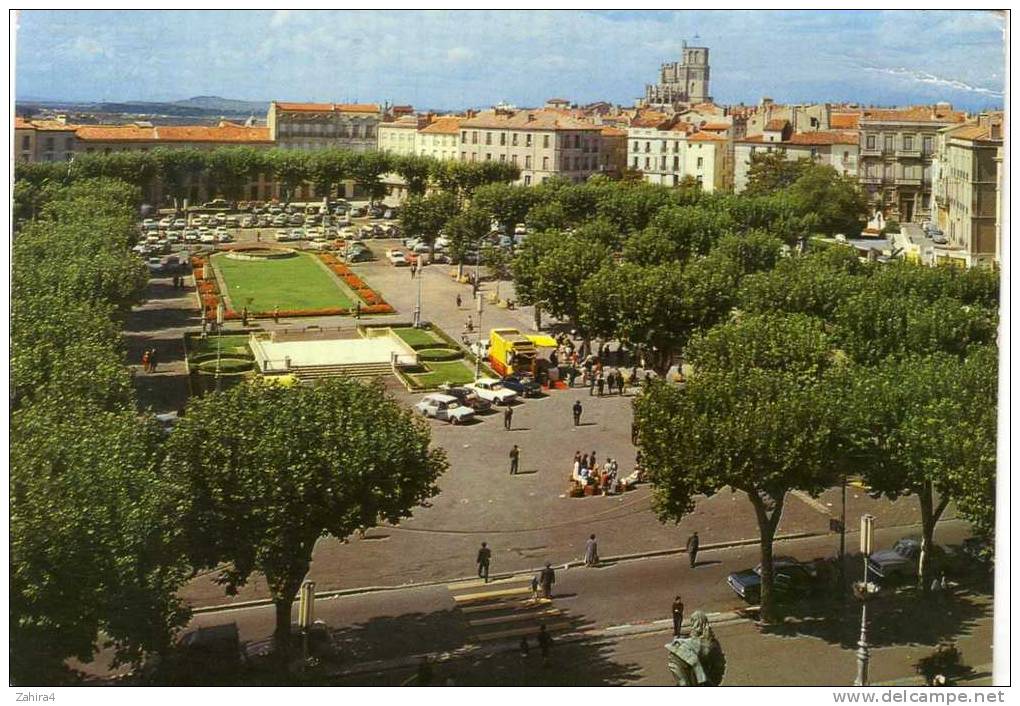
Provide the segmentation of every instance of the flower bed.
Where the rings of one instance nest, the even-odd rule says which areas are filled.
[[[345,283],[366,306],[362,306],[360,311],[367,314],[376,313],[394,313],[394,309],[388,304],[384,300],[376,291],[372,289],[345,264],[341,262],[334,256],[328,253],[319,253],[318,257],[332,272],[342,279]]]
[[[421,348],[417,353],[420,360],[426,362],[434,362],[458,360],[463,357],[463,351],[450,348],[440,347]]]

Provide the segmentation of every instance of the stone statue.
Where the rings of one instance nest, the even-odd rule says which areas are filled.
[[[691,616],[689,637],[677,637],[665,646],[668,652],[667,665],[674,678],[677,686],[716,686],[721,683],[725,669],[725,660],[721,647],[710,626],[707,615],[702,611],[695,611]]]

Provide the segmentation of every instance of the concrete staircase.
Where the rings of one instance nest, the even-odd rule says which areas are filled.
[[[306,366],[294,369],[293,373],[301,383],[333,377],[344,376],[361,379],[370,379],[392,375],[392,370],[389,363],[359,363],[357,364],[343,364],[312,366]]]

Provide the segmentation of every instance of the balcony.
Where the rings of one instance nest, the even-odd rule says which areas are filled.
[[[922,181],[920,177],[911,177],[902,176],[894,178],[897,185],[910,185],[919,186]]]
[[[873,148],[861,147],[860,152],[861,156],[866,156],[881,157],[883,154],[883,150],[878,147]]]
[[[883,180],[881,176],[867,176],[863,175],[859,177],[859,181],[864,184],[873,184],[877,185],[882,183]]]
[[[921,158],[921,151],[918,147],[918,149],[897,149],[895,152],[895,156],[899,158]]]

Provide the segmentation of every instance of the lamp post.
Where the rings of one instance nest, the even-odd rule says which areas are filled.
[[[869,514],[861,516],[860,546],[863,557],[864,570],[863,581],[854,585],[855,593],[862,605],[861,618],[861,630],[858,643],[857,658],[857,675],[854,682],[855,686],[868,686],[869,653],[867,641],[867,603],[878,593],[878,587],[868,581],[868,558],[872,550],[874,522],[875,518]]]
[[[222,300],[218,302],[216,312],[217,354],[215,380],[215,387],[218,392],[221,388],[220,372],[221,350],[221,342],[220,338],[222,333],[222,327],[224,319],[224,306]]]
[[[418,264],[415,276],[418,281],[415,309],[413,315],[413,328],[421,328],[422,287],[423,267],[428,264],[427,253],[422,253],[418,258]]]
[[[480,290],[476,295],[476,300],[478,319],[478,332],[476,342],[475,359],[475,380],[477,381],[480,376],[480,364],[482,347],[481,346],[482,321],[483,307],[483,298]]]
[[[314,620],[315,582],[307,580],[302,583],[299,595],[299,602],[298,621],[302,636],[302,643],[303,659],[307,662],[309,650],[309,631],[311,630]]]

